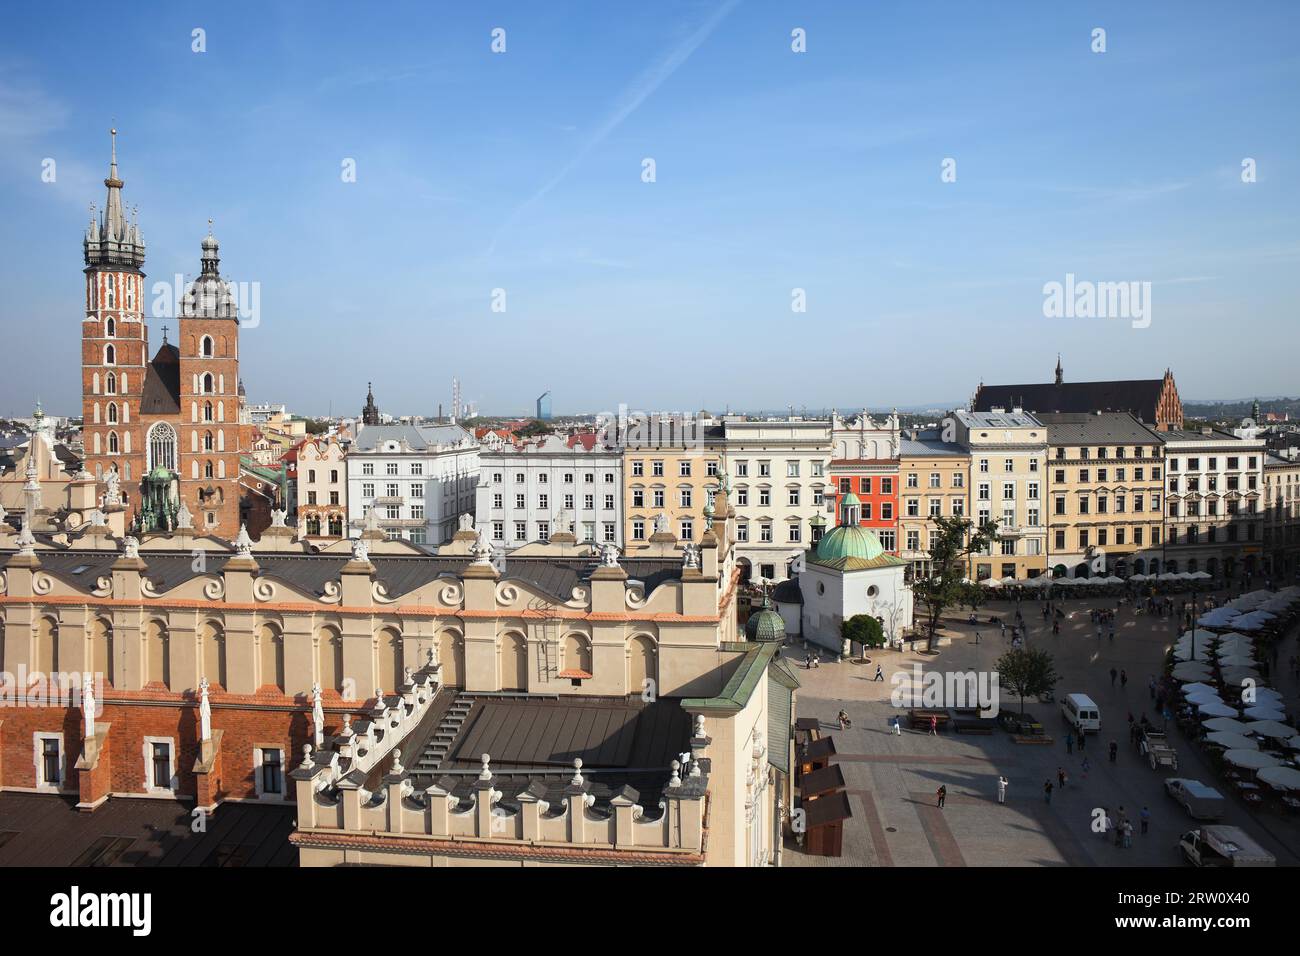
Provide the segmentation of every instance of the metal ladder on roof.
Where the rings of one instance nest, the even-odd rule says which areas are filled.
[[[450,749],[473,706],[474,698],[472,694],[458,693],[413,766],[409,767],[409,774],[415,778],[425,778],[430,783],[437,775]]]

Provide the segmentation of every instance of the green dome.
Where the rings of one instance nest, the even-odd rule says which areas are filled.
[[[859,498],[852,492],[848,492],[841,500],[840,505],[841,508],[848,506],[860,506],[861,503]]]
[[[780,614],[773,610],[765,600],[764,606],[756,612],[750,615],[745,628],[746,640],[756,642],[785,642],[785,631],[784,622]]]
[[[816,552],[818,559],[828,561],[844,558],[856,558],[871,560],[883,554],[884,549],[876,535],[871,530],[856,526],[848,526],[840,525],[825,534],[818,543]]]

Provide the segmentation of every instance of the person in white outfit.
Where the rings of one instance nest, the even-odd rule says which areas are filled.
[[[1008,782],[1005,776],[999,776],[997,784],[997,795],[999,804],[1005,804]]]

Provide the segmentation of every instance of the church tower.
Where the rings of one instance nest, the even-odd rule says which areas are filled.
[[[130,519],[140,501],[136,489],[144,474],[144,446],[140,412],[147,360],[147,332],[143,318],[145,245],[136,220],[127,221],[122,204],[122,186],[116,159],[116,129],[111,130],[112,147],[105,205],[97,218],[93,204],[83,244],[85,284],[85,314],[82,331],[83,400],[85,467],[102,481],[109,472],[117,472]]]
[[[230,286],[220,275],[219,243],[210,232],[201,242],[201,272],[182,298],[178,338],[180,410],[180,489],[198,531],[233,539],[239,530],[240,419],[239,324],[236,299]]]

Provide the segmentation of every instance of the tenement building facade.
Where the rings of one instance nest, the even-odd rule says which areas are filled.
[[[1165,572],[1204,572],[1218,578],[1262,573],[1263,567],[1264,517],[1263,498],[1265,439],[1243,438],[1207,427],[1199,431],[1171,430],[1160,433],[1165,442],[1166,490],[1166,537],[1163,565]]]
[[[119,538],[96,526],[70,537],[26,534],[0,537],[0,644],[8,706],[0,716],[0,788],[73,797],[86,812],[121,797],[148,797],[220,814],[226,801],[297,802],[295,844],[305,865],[369,862],[419,865],[560,864],[772,865],[779,860],[781,820],[789,805],[794,676],[776,656],[779,644],[735,641],[737,576],[727,496],[721,492],[714,525],[689,548],[661,547],[622,560],[611,545],[594,560],[584,546],[556,544],[497,570],[487,538],[467,530],[434,556],[373,529],[317,552],[276,525],[255,544],[241,533],[233,545],[190,532]]]

